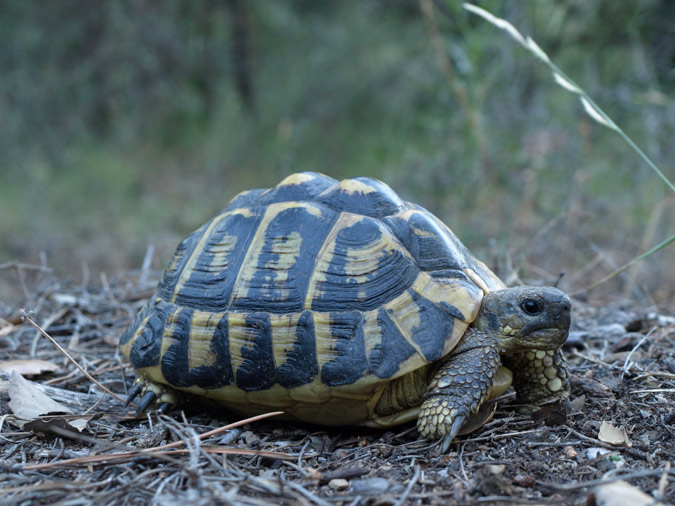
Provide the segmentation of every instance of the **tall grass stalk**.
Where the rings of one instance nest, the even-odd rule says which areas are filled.
[[[616,132],[645,162],[662,180],[675,193],[675,186],[656,165],[614,121],[601,109],[583,89],[559,68],[530,36],[525,37],[510,23],[473,4],[464,3],[463,7],[470,12],[481,17],[496,27],[505,31],[517,42],[531,53],[551,70],[555,82],[564,89],[578,96],[586,113],[595,121]],[[675,241],[675,233],[673,235],[641,254],[592,285],[587,290],[595,287],[607,281],[635,264],[669,245]]]

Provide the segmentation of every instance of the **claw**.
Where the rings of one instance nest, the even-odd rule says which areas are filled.
[[[124,406],[126,407],[141,393],[142,389],[142,385],[138,383],[135,383],[129,392],[126,400]]]
[[[148,391],[143,397],[140,402],[137,410],[134,416],[140,416],[157,398],[157,394],[152,391]]]
[[[451,429],[449,433],[445,435],[441,441],[441,453],[443,454],[447,453],[451,443],[454,438],[459,432],[468,418],[466,416],[460,415],[453,422]]]
[[[171,409],[172,405],[172,404],[168,402],[164,402],[159,406],[158,410],[160,413],[165,414]]]

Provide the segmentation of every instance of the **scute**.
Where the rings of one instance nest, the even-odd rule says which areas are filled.
[[[257,205],[267,205],[273,203],[296,201],[308,201],[312,200],[327,189],[339,183],[334,179],[321,174],[309,172],[303,172],[290,175],[274,187],[261,193],[257,199]]]
[[[388,225],[396,236],[408,250],[415,259],[420,269],[424,271],[436,271],[441,275],[445,274],[451,276],[458,272],[462,272],[467,266],[467,252],[465,248],[452,232],[441,227],[431,216],[427,211],[420,209],[409,209],[390,217],[386,217],[383,221]]]
[[[227,310],[238,274],[245,260],[245,254],[262,219],[262,213],[258,207],[253,210],[245,210],[237,209],[225,212],[214,218],[206,228],[202,229],[198,244],[185,253],[182,259],[183,268],[168,285],[163,279],[160,285],[159,293],[162,298],[190,308],[218,312]]]
[[[405,207],[405,203],[386,184],[371,178],[362,177],[351,179],[347,179],[329,188],[317,197],[317,201],[322,203],[338,211],[359,214],[379,219],[395,213]]]
[[[171,297],[179,278],[186,266],[208,225],[208,223],[186,237],[178,246],[171,260],[164,273],[157,290],[158,296],[165,300],[170,300]]]
[[[346,219],[339,223],[334,238],[328,238],[325,249],[316,261],[313,274],[311,308],[316,311],[347,311],[356,310],[365,311],[374,309],[399,295],[413,283],[419,270],[414,261],[398,241],[393,237],[381,221],[366,217],[347,215]]]
[[[232,294],[223,294],[224,301],[232,301],[228,309],[240,311],[257,311],[283,314],[302,311],[305,305],[306,296],[317,256],[327,236],[331,232],[338,215],[331,210],[308,203],[292,203],[272,204],[268,206],[263,220],[256,231],[256,235],[246,252],[246,258],[241,268],[236,272],[237,278]]]

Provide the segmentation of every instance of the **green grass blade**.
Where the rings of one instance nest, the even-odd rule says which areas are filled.
[[[470,12],[481,17],[498,28],[504,30],[516,41],[551,69],[556,83],[568,91],[579,96],[586,113],[597,122],[617,132],[624,140],[645,162],[674,193],[675,186],[652,161],[633,141],[591,98],[584,90],[552,62],[550,58],[531,37],[525,37],[509,22],[492,14],[484,9],[468,3],[464,3],[463,7]]]

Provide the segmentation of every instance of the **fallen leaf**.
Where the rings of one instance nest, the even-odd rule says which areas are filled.
[[[46,420],[42,419],[36,419],[27,423],[23,427],[24,430],[28,430],[39,435],[54,435],[73,439],[72,435],[82,431],[86,425],[87,420],[82,418],[75,419],[70,422],[62,417],[57,417]]]
[[[597,487],[594,492],[596,506],[639,506],[654,505],[654,498],[648,495],[637,488],[622,480],[604,484]]]
[[[3,370],[9,373],[15,371],[23,376],[39,375],[45,372],[52,372],[57,370],[58,366],[48,361],[36,359],[26,359],[24,360],[4,360],[0,361],[0,370]]]
[[[579,412],[583,411],[583,408],[585,404],[586,398],[586,394],[581,394],[583,395],[578,396],[571,400],[570,405],[573,412]]]
[[[333,479],[328,483],[328,487],[335,490],[339,490],[338,491],[347,489],[349,487],[349,483],[347,480],[343,479]]]
[[[53,400],[42,392],[31,382],[23,378],[18,372],[14,371],[10,376],[8,393],[10,398],[8,405],[17,418],[24,421],[24,423],[33,420],[41,415],[50,414],[72,414],[71,410],[65,406]]]
[[[598,437],[599,440],[615,446],[624,446],[629,448],[632,447],[632,443],[629,438],[624,428],[619,429],[609,422],[603,421],[599,430]]]
[[[0,318],[0,337],[3,337],[10,334],[20,327],[16,325],[14,325],[10,322],[2,318]]]

